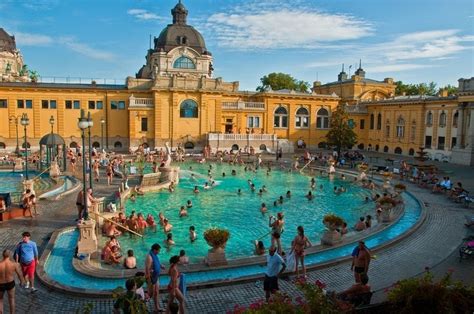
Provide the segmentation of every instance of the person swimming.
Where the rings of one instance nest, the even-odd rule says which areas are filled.
[[[237,171],[233,169],[231,173],[231,175],[235,176],[237,173],[235,172]]]
[[[188,208],[192,208],[193,206],[192,201],[191,200],[187,200],[187,204],[186,207]]]
[[[241,195],[242,193],[241,189],[238,189],[237,192],[238,195]]]
[[[175,243],[173,239],[172,233],[168,233],[167,235],[167,239],[165,241],[165,245],[169,248],[174,245],[175,245]]]
[[[313,196],[312,191],[309,191],[307,195],[306,194],[306,198],[309,200],[312,200],[314,198],[314,194]]]
[[[185,207],[186,206],[181,206],[180,210],[179,211],[179,216],[182,217],[188,216],[188,213]]]
[[[197,235],[195,229],[195,227],[194,226],[190,226],[189,229],[189,233],[190,241],[193,242],[197,239]]]
[[[291,191],[288,190],[286,193],[286,198],[291,198]]]
[[[284,200],[283,196],[280,196],[278,201],[279,201],[280,204],[283,204]]]
[[[195,186],[193,192],[196,194],[200,193],[199,192],[198,186]]]
[[[205,183],[203,188],[206,190],[210,189],[211,188],[208,184],[207,182]]]
[[[265,203],[262,203],[261,206],[260,210],[262,214],[266,213],[267,212],[267,208]]]

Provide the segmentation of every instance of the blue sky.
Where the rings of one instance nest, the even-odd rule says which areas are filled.
[[[214,54],[214,75],[228,81],[240,81],[241,90],[255,90],[262,76],[271,72],[283,72],[311,83],[318,79],[324,83],[336,80],[342,63],[353,73],[360,57],[368,78],[379,79],[389,77],[411,83],[435,81],[438,85],[457,84],[457,78],[474,76],[474,1],[466,0],[382,0],[255,0],[182,0],[189,11],[188,22],[203,34],[208,50]],[[164,27],[171,22],[171,10],[178,0],[0,0],[0,26],[17,37],[17,45],[30,69],[35,69],[44,77],[73,77],[119,79],[134,75],[144,63],[150,35],[157,36]]]

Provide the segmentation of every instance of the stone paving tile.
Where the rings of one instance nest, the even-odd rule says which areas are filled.
[[[434,195],[411,184],[409,188],[421,201],[428,203],[426,222],[413,234],[403,241],[377,254],[378,258],[372,262],[369,273],[371,285],[376,292],[374,296],[375,301],[383,300],[383,290],[397,280],[417,275],[427,266],[433,267],[438,276],[452,267],[457,268],[456,276],[467,282],[474,283],[472,268],[473,261],[468,260],[460,264],[457,260],[457,248],[468,231],[463,226],[463,216],[467,213],[474,214],[473,210],[465,209],[449,201],[442,195]],[[75,195],[70,195],[57,202],[40,201],[40,216],[36,219],[21,219],[7,222],[0,225],[0,249],[13,248],[20,239],[19,235],[24,230],[30,230],[42,251],[53,230],[73,224],[76,212],[74,205]],[[17,290],[17,303],[18,313],[74,313],[88,303],[94,304],[93,313],[110,313],[114,302],[109,299],[88,299],[52,291],[38,282],[38,292],[34,294],[29,293],[22,289]],[[235,304],[247,305],[264,297],[261,281],[244,284],[190,291],[187,299],[188,313],[224,313],[232,309]],[[346,288],[352,284],[353,276],[350,270],[350,263],[346,262],[326,269],[308,272],[309,280],[314,281],[318,279],[326,283],[329,289],[338,291]],[[281,289],[293,296],[300,294],[290,280],[281,280]],[[102,185],[98,189],[106,195],[118,187],[106,187]]]

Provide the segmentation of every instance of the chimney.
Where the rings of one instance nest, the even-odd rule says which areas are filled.
[[[438,96],[441,97],[448,97],[448,90],[446,89],[440,89],[438,93]]]

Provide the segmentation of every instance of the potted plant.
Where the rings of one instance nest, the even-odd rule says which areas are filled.
[[[226,244],[230,237],[230,233],[227,229],[211,228],[204,231],[204,238],[208,245],[213,248],[208,251],[207,264],[210,266],[215,266],[226,265],[227,263],[225,255],[225,251],[224,251]]]
[[[403,184],[399,183],[394,186],[396,192],[400,193],[406,190],[406,186]]]
[[[391,209],[397,205],[397,203],[393,198],[386,196],[384,197],[382,197],[378,202],[378,203],[382,208],[383,209]]]
[[[342,237],[341,233],[336,229],[344,224],[344,220],[340,217],[336,215],[332,214],[329,214],[324,216],[323,221],[324,225],[328,228],[327,229],[324,233],[321,239],[321,244],[325,245],[329,245],[332,246],[342,241]]]

